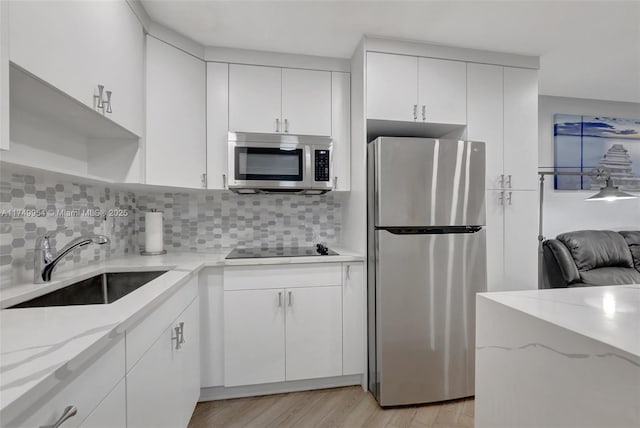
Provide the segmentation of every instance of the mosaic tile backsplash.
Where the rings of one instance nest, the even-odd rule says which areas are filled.
[[[135,210],[135,195],[130,191],[114,189],[108,185],[75,181],[56,174],[25,169],[12,165],[0,164],[0,288],[8,287],[15,283],[33,282],[34,247],[36,238],[49,231],[60,231],[52,236],[51,243],[58,249],[74,237],[92,233],[108,235],[111,242],[105,245],[90,245],[74,250],[61,261],[56,269],[62,271],[114,256],[120,256],[134,251],[136,243]],[[99,210],[119,210],[130,215],[110,217],[105,221]]]
[[[198,191],[194,193],[153,193],[137,195],[137,222],[139,233],[139,245],[144,247],[144,213],[152,208],[164,212],[164,243],[167,250],[173,249],[203,251],[228,247],[245,247],[304,246],[319,242],[331,245],[339,241],[341,222],[341,205],[337,196],[331,195],[314,196],[292,195],[240,195],[229,192],[212,192]]]
[[[152,188],[144,191],[86,181],[57,174],[1,163],[0,168],[0,288],[32,281],[35,239],[47,231],[60,230],[52,240],[58,249],[79,234],[97,233],[109,236],[112,243],[103,246],[91,245],[73,251],[56,267],[58,272],[109,258],[138,253],[144,246],[144,213],[151,208],[164,212],[164,247],[170,251],[205,251],[227,247],[282,246],[302,246],[320,242],[333,246],[341,240],[341,202],[339,193],[317,196],[287,195],[241,195],[219,191],[159,192]]]

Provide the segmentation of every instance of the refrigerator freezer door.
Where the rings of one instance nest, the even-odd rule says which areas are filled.
[[[485,143],[448,140],[441,140],[414,138],[382,138],[374,141],[372,162],[375,169],[375,225],[379,227],[467,225],[485,225]]]
[[[486,256],[485,249],[486,233],[484,229],[474,233],[397,235],[385,230],[376,230],[377,262],[375,274],[376,342],[375,374],[377,399],[382,406],[388,406],[432,402],[469,396],[474,394],[475,294],[486,290]]]

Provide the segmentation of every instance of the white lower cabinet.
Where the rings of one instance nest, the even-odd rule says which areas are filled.
[[[224,387],[230,387],[337,377],[345,375],[356,375],[364,373],[364,293],[363,266],[361,262],[343,264],[339,263],[224,267]],[[203,361],[203,365],[217,363]]]
[[[537,191],[519,191],[487,190],[487,267],[488,291],[507,291],[529,289],[536,289],[538,274],[536,261],[537,257],[538,195]]]
[[[287,381],[337,376],[342,375],[342,287],[338,285],[329,287],[311,287],[286,289],[286,295],[287,301],[285,327],[286,349],[286,362],[285,377]]]
[[[161,335],[154,344],[144,355],[127,375],[127,427],[178,427],[179,415],[178,394],[179,386],[177,382],[177,366],[174,362],[174,341],[172,337],[174,333],[173,326],[169,326]]]
[[[84,426],[91,427],[125,427],[125,423],[117,424],[124,419],[124,403],[118,403],[118,396],[117,385],[123,382],[125,371],[125,344],[124,337],[119,337],[111,347],[102,351],[101,355],[87,366],[76,368],[80,373],[56,390],[51,397],[37,401],[22,415],[11,421],[2,420],[2,426],[8,428],[18,427],[23,428],[35,428],[55,425],[62,417],[66,408],[71,406],[76,409],[76,413],[67,419],[61,426],[68,428]],[[109,415],[104,414],[114,412]]]
[[[105,428],[126,427],[126,384],[123,378],[109,394],[87,418],[81,425],[81,428]]]
[[[174,321],[170,323],[154,343],[144,354],[127,374],[127,427],[186,427],[199,396],[200,375],[199,366],[199,302],[197,297]]]
[[[364,274],[364,267],[363,263],[357,262],[355,263],[344,263],[342,271],[343,275],[342,296],[343,317],[342,322],[343,357],[343,375],[351,375],[365,373],[365,368],[366,355],[365,346],[366,324],[366,311],[365,307],[366,297]]]
[[[224,291],[224,348],[225,386],[232,386],[278,382],[285,381],[285,336],[284,289],[270,289],[266,290],[254,290]]]

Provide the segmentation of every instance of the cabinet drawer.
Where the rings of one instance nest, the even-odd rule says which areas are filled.
[[[142,356],[152,345],[161,334],[196,297],[198,292],[197,285],[197,276],[192,276],[185,285],[184,285],[162,304],[139,323],[130,329],[126,331],[126,370],[129,371]]]
[[[250,289],[266,289],[296,287],[331,286],[342,284],[341,273],[341,263],[315,263],[311,264],[279,265],[241,266],[225,267],[224,274],[224,291]]]
[[[88,365],[83,365],[77,369],[82,371],[79,375],[61,387],[50,393],[52,397],[35,402],[32,407],[25,412],[26,417],[16,419],[8,424],[2,424],[8,428],[18,427],[25,428],[35,428],[54,424],[60,417],[67,406],[74,406],[77,410],[77,414],[66,421],[63,426],[67,428],[79,427],[84,421],[125,375],[125,367],[124,360],[125,354],[124,337],[120,337],[116,343],[106,350],[92,363]]]

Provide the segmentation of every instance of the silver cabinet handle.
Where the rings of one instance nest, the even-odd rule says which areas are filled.
[[[223,189],[226,189],[227,188],[226,175],[227,174],[222,174],[222,185]]]
[[[278,292],[278,307],[282,307],[282,292]]]
[[[346,270],[346,279],[349,280],[350,278],[350,265],[347,265]]]
[[[74,406],[69,406],[64,409],[64,410],[62,414],[58,420],[53,424],[44,426],[41,426],[41,428],[57,428],[61,426],[64,422],[77,414],[77,408]]]
[[[505,193],[503,190],[501,193],[500,191],[498,198],[500,205],[502,205],[504,206]]]
[[[204,188],[208,187],[207,186],[207,175],[206,173],[202,173],[201,176],[201,186]]]
[[[112,92],[110,91],[105,91],[106,95],[106,99],[105,103],[107,107],[106,109],[106,113],[112,113],[112,105],[111,100]]]
[[[292,291],[288,291],[288,306],[292,306]]]
[[[507,178],[506,183],[509,189],[510,188],[511,190],[512,186],[512,175],[507,175]]]
[[[506,197],[508,205],[512,205],[512,192],[510,191],[508,192],[507,193],[507,199]]]
[[[100,109],[104,109],[103,99],[104,87],[103,85],[99,85],[97,86],[98,90],[98,94],[94,96],[94,104],[95,108]]]
[[[276,118],[276,132],[280,133],[280,119],[278,118]]]
[[[285,118],[284,121],[284,132],[287,133],[289,132],[289,124],[288,119]]]
[[[337,190],[338,177],[336,176],[334,176],[333,183],[333,190]]]
[[[499,184],[501,188],[504,188],[505,184],[505,175],[503,174],[501,174],[499,180]]]
[[[180,349],[182,344],[184,343],[184,322],[180,322],[177,326],[174,327],[175,336],[172,336],[172,341],[175,340],[176,344],[175,349]]]
[[[417,113],[418,107],[418,106],[416,103],[413,107],[413,114],[414,120],[417,120],[418,116],[418,111]]]
[[[425,121],[426,121],[426,105],[423,105],[422,108],[422,120]]]

